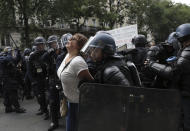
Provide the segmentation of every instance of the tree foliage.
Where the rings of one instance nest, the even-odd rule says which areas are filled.
[[[14,0],[0,0],[0,17],[1,15],[0,22],[0,28],[1,32],[5,32],[7,28],[14,27],[16,23],[15,13],[15,9],[14,7],[15,3]]]
[[[93,18],[98,18],[99,26],[103,29],[113,29],[117,25],[119,26],[125,23],[130,24],[136,24],[137,22],[139,32],[144,34],[151,33],[154,37],[156,41],[162,41],[166,39],[169,33],[175,30],[177,26],[181,24],[190,22],[190,7],[182,4],[175,4],[171,2],[166,1],[154,0],[0,0],[0,25],[1,33],[7,31],[11,28],[23,27],[22,34],[22,41],[25,45],[29,44],[31,40],[30,36],[34,29],[43,29],[47,27],[51,27],[57,23],[61,23],[65,25],[70,25],[71,28],[75,26],[76,32],[80,31],[85,25],[86,21]],[[45,31],[44,34],[48,34]]]
[[[128,14],[129,18],[128,21],[130,23],[136,23],[138,24],[138,28],[140,33],[151,33],[157,42],[158,41],[164,41],[168,36],[171,32],[175,31],[176,27],[180,25],[181,24],[190,22],[190,7],[186,5],[182,4],[175,4],[170,1],[165,1],[147,0],[133,0],[130,4],[129,2],[130,7],[128,9]]]

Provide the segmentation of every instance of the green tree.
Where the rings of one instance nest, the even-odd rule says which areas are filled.
[[[0,24],[0,28],[2,32],[3,30],[3,32],[7,30],[7,28],[15,28],[16,20],[15,15],[15,11],[14,4],[15,6],[14,0],[0,0],[0,17],[1,15]]]
[[[154,1],[154,0],[128,0],[126,5],[127,9],[127,14],[128,20],[126,21],[130,24],[136,24],[138,25],[138,29],[140,33],[142,33],[147,29],[145,29],[147,25],[146,22],[147,22],[146,18],[147,20],[147,12],[149,12],[149,9],[152,5]]]
[[[155,39],[157,41],[155,42],[165,41],[170,33],[174,31],[178,25],[189,22],[190,20],[190,7],[182,4],[174,4],[173,2],[169,1],[165,1],[147,0],[135,0],[128,2],[127,6],[128,8],[128,23],[131,24],[137,23],[138,27],[139,33],[151,33]]]
[[[116,0],[118,1],[112,0],[100,0],[97,2],[95,2],[99,4],[100,5],[95,7],[99,7],[95,10],[96,17],[99,19],[100,25],[103,27],[101,28],[105,28],[107,24],[110,29],[112,29],[113,28],[115,24],[119,24],[120,25],[124,23],[125,21],[125,19],[124,19],[126,15],[126,0]]]
[[[163,41],[167,38],[170,33],[176,30],[176,27],[180,25],[181,24],[189,22],[190,20],[189,15],[190,17],[190,7],[182,4],[175,4],[171,2],[165,1],[161,2],[154,2],[147,11],[146,16],[147,16],[145,24],[147,25],[149,31],[151,31],[151,32],[155,38],[156,41]]]
[[[0,17],[1,15],[0,24],[0,36],[3,42],[5,38],[8,40],[9,40],[9,37],[10,31],[15,29],[16,27],[16,19],[15,15],[14,0],[0,0]],[[8,44],[10,44],[9,42]]]
[[[49,20],[51,15],[50,11],[52,8],[52,3],[48,0],[15,0],[15,5],[17,9],[17,14],[19,17],[19,26],[23,27],[23,32],[21,32],[22,36],[21,40],[24,45],[26,46],[30,46],[31,41],[30,34],[32,33],[31,26],[35,27],[42,28],[48,25],[49,25],[48,20]]]
[[[62,1],[64,0],[56,0],[55,3],[54,9],[56,10],[57,14],[57,20],[61,22],[65,22],[72,26],[72,25],[76,26],[77,30],[80,30],[84,25],[86,21],[90,17],[92,17],[92,12],[90,4],[90,0],[68,0]]]

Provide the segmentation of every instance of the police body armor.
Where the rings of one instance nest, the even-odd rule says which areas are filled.
[[[147,60],[150,61],[155,61],[161,64],[168,64],[166,60],[168,58],[171,56],[173,56],[173,52],[170,52],[170,53],[166,51],[162,45],[156,45],[158,46],[153,46],[148,50],[147,55]],[[161,88],[165,89],[170,88],[170,82],[167,80],[166,80],[162,77],[153,72],[152,69],[151,69],[147,67],[146,70],[146,78],[150,79],[149,80],[152,84],[151,83],[151,88]]]
[[[104,63],[104,65],[102,64],[99,66],[98,67],[96,75],[94,76],[97,83],[102,83],[102,84],[106,83],[128,85],[141,87],[142,86],[138,71],[137,70],[137,69],[133,62],[128,61],[128,62],[123,61],[119,55],[118,57],[112,58],[111,58]],[[112,70],[110,75],[107,76],[107,74],[105,70],[109,67],[110,69],[107,70]],[[112,72],[115,76],[115,78],[114,80],[112,75],[111,77]],[[128,82],[124,82],[122,79],[127,79]],[[115,66],[119,69],[112,68],[110,67],[114,66],[113,67]],[[108,81],[109,79],[110,77],[112,80],[113,81]],[[119,70],[120,73],[116,73],[119,72],[116,70]],[[124,75],[123,78],[122,78],[122,74]],[[117,79],[118,78],[119,78],[121,79]],[[106,77],[104,76],[106,75]],[[120,76],[117,76],[118,75]]]
[[[41,80],[45,80],[47,73],[45,63],[44,65],[40,58],[46,51],[42,51],[38,52],[40,51],[34,51],[36,52],[32,53],[29,59],[29,70],[31,74],[28,74],[32,76],[31,79],[32,77],[32,82],[41,81]]]
[[[47,72],[48,79],[49,81],[49,85],[51,86],[55,86],[58,80],[58,79],[56,71],[56,60],[57,56],[54,50],[53,52],[49,53],[48,52],[44,53],[44,54],[41,58],[41,60],[45,63]]]
[[[1,63],[2,68],[1,71],[2,69],[1,73],[2,73],[1,75],[4,82],[2,83],[4,83],[4,87],[11,89],[16,89],[18,88],[21,81],[21,78],[20,73],[18,69],[16,64],[19,62],[21,56],[20,55],[19,53],[16,58],[14,58],[10,55],[12,54],[7,54],[5,55],[4,56],[4,61],[5,62]]]

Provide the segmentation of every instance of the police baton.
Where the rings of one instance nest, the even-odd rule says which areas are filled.
[[[18,47],[16,43],[10,34],[10,37],[14,44],[16,48],[17,50],[18,48]]]

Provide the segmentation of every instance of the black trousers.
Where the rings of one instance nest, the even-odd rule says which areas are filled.
[[[3,94],[3,81],[0,77],[0,98]]]
[[[6,108],[12,108],[13,105],[15,109],[16,107],[16,109],[21,107],[20,106],[20,105],[18,101],[18,93],[17,89],[6,89],[6,88],[5,86],[3,94],[4,98],[4,104]]]
[[[60,109],[60,105],[59,90],[54,86],[50,86],[49,91],[49,98],[50,112],[51,120],[54,124],[58,124],[59,115]]]
[[[46,84],[44,80],[40,81],[35,85],[32,87],[34,92],[34,96],[35,95],[40,106],[41,111],[45,113],[49,112],[48,111],[47,107],[47,103],[45,91],[46,91],[46,85],[45,87]]]
[[[183,116],[184,114],[183,121],[184,131],[190,131],[190,97],[185,96],[187,97],[182,96],[182,102]]]
[[[27,96],[31,96],[31,82],[27,73],[26,74],[24,80],[26,90],[25,94],[26,93],[25,95]]]

